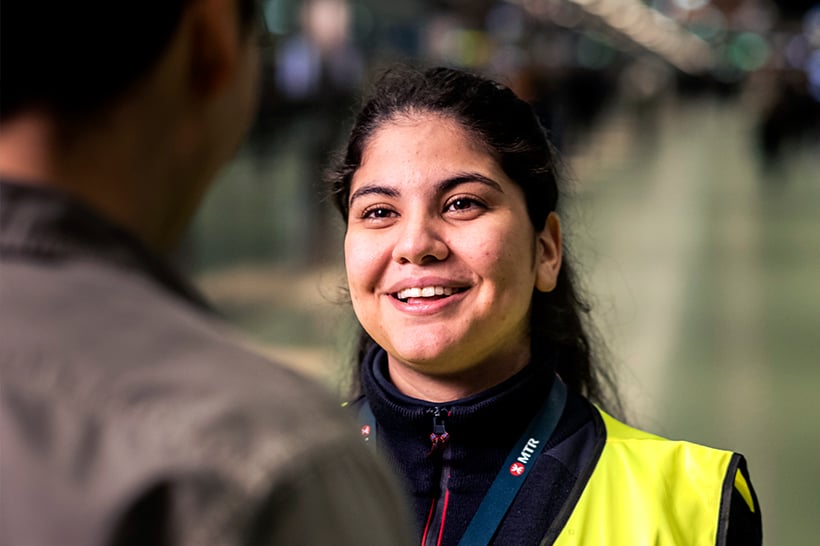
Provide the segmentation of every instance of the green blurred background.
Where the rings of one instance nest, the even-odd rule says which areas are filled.
[[[218,307],[267,352],[318,378],[338,393],[344,380],[352,319],[344,300],[341,249],[343,227],[321,195],[321,175],[331,152],[343,142],[359,92],[379,69],[393,62],[453,65],[482,72],[507,83],[533,104],[570,170],[562,213],[569,241],[616,369],[631,422],[662,435],[733,449],[746,455],[763,509],[765,543],[770,546],[817,544],[820,518],[820,243],[820,5],[811,1],[771,2],[767,0],[556,0],[482,1],[266,0],[263,4],[272,45],[263,50],[262,101],[254,130],[207,200],[177,256]]]

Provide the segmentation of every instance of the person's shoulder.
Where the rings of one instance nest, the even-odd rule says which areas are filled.
[[[24,498],[43,498],[44,478],[53,497],[39,508],[72,515],[82,530],[100,520],[126,534],[159,530],[164,520],[155,522],[145,517],[170,518],[166,503],[171,498],[182,506],[173,512],[173,523],[184,544],[233,544],[232,533],[257,533],[263,539],[277,537],[273,542],[295,544],[393,544],[404,530],[404,508],[396,486],[383,463],[370,454],[354,433],[355,427],[325,388],[287,368],[260,356],[226,334],[191,336],[190,347],[157,351],[148,363],[145,355],[128,355],[132,366],[115,366],[117,373],[101,373],[105,360],[90,366],[77,355],[36,355],[16,353],[10,359],[27,357],[15,366],[3,366],[4,384],[0,397],[9,411],[4,412],[3,439],[15,447],[0,467],[11,494],[16,491]],[[46,521],[36,530],[51,540],[61,531]],[[316,526],[316,516],[343,515],[339,521]],[[21,501],[20,510],[36,510],[35,506]],[[25,373],[5,374],[11,368]],[[206,348],[193,346],[198,339]]]
[[[229,368],[234,372],[220,381],[229,383],[247,374],[286,374],[286,370],[271,365],[198,297],[175,289],[139,267],[123,266],[112,260],[81,256],[52,263],[32,259],[8,260],[3,264],[2,287],[0,294],[0,336],[4,346],[19,354],[42,354],[59,360],[74,360],[74,366],[84,366],[89,373],[120,375],[143,370],[143,374],[158,370],[166,373],[173,368],[201,367]]]
[[[103,262],[77,260],[51,268],[21,263],[14,271],[4,268],[4,289],[2,294],[0,363],[7,392],[15,391],[42,406],[45,412],[58,410],[78,421],[91,420],[103,430],[125,428],[143,451],[169,452],[169,460],[182,460],[207,438],[211,446],[224,445],[223,453],[249,451],[271,438],[292,451],[331,441],[352,429],[327,389],[264,356],[223,320],[140,273]]]

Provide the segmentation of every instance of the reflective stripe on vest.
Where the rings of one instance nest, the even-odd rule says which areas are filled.
[[[557,546],[595,545],[600,546],[714,546],[723,542],[726,532],[728,499],[737,469],[739,457],[730,452],[681,441],[672,441],[629,427],[601,411],[607,436],[603,450],[588,482],[569,518],[553,544]],[[727,476],[733,477],[727,488]]]

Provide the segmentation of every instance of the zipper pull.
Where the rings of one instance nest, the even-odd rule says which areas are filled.
[[[442,449],[448,441],[450,436],[445,427],[445,417],[449,416],[449,410],[437,407],[430,411],[433,413],[433,431],[430,435],[431,444],[431,449],[428,456]]]

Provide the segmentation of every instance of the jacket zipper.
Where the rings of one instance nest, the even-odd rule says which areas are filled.
[[[430,457],[436,457],[439,468],[439,496],[432,501],[431,508],[421,541],[421,546],[441,546],[449,500],[448,484],[450,473],[449,467],[444,466],[444,453],[449,450],[449,434],[446,430],[445,421],[449,413],[449,409],[436,407],[430,410],[433,420],[433,431],[430,435],[431,444]]]

